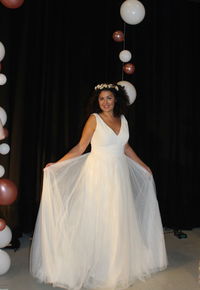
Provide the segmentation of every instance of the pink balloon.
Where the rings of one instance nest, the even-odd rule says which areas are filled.
[[[127,74],[133,74],[135,70],[135,66],[131,63],[127,63],[123,65],[123,71]]]
[[[24,0],[0,0],[1,2],[5,7],[13,9],[18,8],[24,3]]]
[[[112,36],[113,40],[117,42],[123,42],[124,40],[124,33],[120,30],[116,31],[115,31]]]
[[[5,132],[0,118],[0,140],[6,139],[5,138]]]
[[[5,226],[6,228],[6,223],[4,219],[0,218],[0,231],[4,230]]]
[[[9,134],[8,129],[7,128],[2,126],[1,119],[0,122],[0,140],[3,140],[7,138]]]
[[[9,132],[7,128],[5,126],[3,129],[5,138],[7,138],[9,134]]]
[[[11,204],[16,200],[18,192],[16,185],[12,181],[8,179],[0,178],[0,205],[9,205]]]

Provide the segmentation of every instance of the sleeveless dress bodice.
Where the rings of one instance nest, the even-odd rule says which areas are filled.
[[[121,124],[120,129],[118,134],[115,133],[103,120],[99,115],[95,113],[96,119],[96,129],[93,135],[91,142],[91,152],[94,153],[99,153],[108,154],[108,156],[111,154],[124,154],[124,147],[127,142],[129,137],[128,126],[127,122],[124,116],[122,114],[121,119]]]

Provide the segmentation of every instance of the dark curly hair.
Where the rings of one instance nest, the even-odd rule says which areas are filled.
[[[117,117],[121,116],[121,115],[126,113],[127,108],[129,104],[129,98],[125,89],[123,86],[114,83],[110,84],[109,83],[107,84],[102,84],[105,86],[98,85],[95,87],[93,91],[87,107],[87,114],[88,116],[93,113],[98,113],[102,112],[101,108],[99,106],[98,98],[100,93],[103,91],[111,91],[114,96],[116,100],[116,102],[114,108],[114,116]]]

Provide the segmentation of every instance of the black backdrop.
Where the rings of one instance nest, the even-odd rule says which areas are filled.
[[[91,89],[98,83],[106,81],[118,81],[122,79],[121,62],[118,56],[123,47],[122,43],[115,42],[112,38],[112,33],[117,30],[123,30],[124,25],[119,12],[122,0],[81,1],[25,0],[23,5],[16,9],[9,9],[0,4],[0,40],[6,48],[6,54],[2,62],[2,71],[7,77],[7,83],[0,87],[0,106],[6,110],[8,119],[6,125],[9,131],[9,137],[6,141],[11,147],[9,154],[0,156],[2,165],[7,169],[4,177],[13,180],[18,188],[18,199],[13,205],[0,207],[0,214],[13,229],[18,229],[22,232],[31,232],[34,226],[41,195],[42,169],[47,162],[57,160],[78,142],[85,119],[85,108]],[[199,214],[199,175],[200,169],[199,144],[199,109],[197,103],[199,96],[199,69],[200,65],[199,48],[200,5],[198,1],[160,0],[142,0],[146,13],[144,20],[136,25],[126,25],[126,49],[131,50],[136,68],[134,75],[124,75],[124,79],[133,83],[137,91],[137,98],[127,114],[130,128],[130,143],[141,158],[152,168],[156,184],[157,194],[164,226],[174,228],[191,229],[200,225]]]

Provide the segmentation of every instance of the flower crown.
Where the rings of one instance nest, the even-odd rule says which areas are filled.
[[[94,89],[97,90],[108,89],[112,88],[116,90],[117,91],[119,91],[119,87],[117,85],[111,84],[101,83],[103,84],[98,84],[97,87],[96,85]]]

